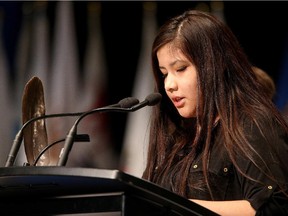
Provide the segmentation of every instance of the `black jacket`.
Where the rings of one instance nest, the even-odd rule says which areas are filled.
[[[189,199],[196,199],[222,201],[226,200],[248,200],[256,211],[256,215],[278,215],[288,215],[288,167],[288,138],[287,134],[282,133],[280,129],[275,125],[275,129],[260,132],[254,125],[246,126],[245,133],[249,134],[248,139],[258,153],[268,165],[273,176],[285,184],[286,184],[286,195],[282,192],[280,190],[276,183],[260,171],[262,168],[266,173],[268,168],[264,166],[260,168],[256,167],[250,160],[238,157],[237,163],[242,171],[255,180],[244,177],[232,163],[226,151],[221,138],[221,134],[217,133],[217,127],[214,132],[216,133],[215,138],[217,141],[213,147],[211,154],[209,166],[209,181],[213,197],[212,199],[207,188],[196,190],[195,189],[191,190],[187,187]],[[201,154],[195,161],[191,168],[191,183],[194,183],[203,178],[202,170]],[[272,152],[274,151],[280,155],[281,160],[286,164],[286,167],[281,167],[278,160]],[[267,140],[261,135],[265,132],[268,138]]]

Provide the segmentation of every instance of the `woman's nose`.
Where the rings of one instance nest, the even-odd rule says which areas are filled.
[[[164,82],[166,92],[167,91],[172,92],[176,90],[177,90],[177,83],[173,76],[174,75],[168,74],[170,75],[167,75]]]

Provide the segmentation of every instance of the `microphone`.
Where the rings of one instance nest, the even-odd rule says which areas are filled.
[[[59,140],[58,140],[50,144],[43,149],[42,150],[34,161],[33,164],[33,166],[36,166],[39,160],[44,153],[53,146],[61,142],[65,141],[65,139],[61,139]],[[77,134],[75,138],[75,142],[89,142],[90,140],[90,138],[88,134]]]
[[[113,107],[124,108],[128,108],[139,103],[139,100],[133,97],[129,97],[125,98],[121,100],[116,104],[107,106],[105,107]]]
[[[162,95],[159,93],[153,93],[149,95],[145,98],[145,100],[140,103],[139,103],[135,105],[129,109],[129,107],[127,111],[130,112],[132,111],[133,112],[146,106],[153,106],[159,103],[162,98]]]
[[[52,114],[35,117],[30,119],[23,124],[21,128],[16,135],[9,153],[4,167],[8,167],[13,165],[21,145],[23,138],[23,132],[26,127],[33,122],[42,119],[58,117],[71,117],[80,116],[86,113],[87,113],[87,111],[85,112],[65,113]],[[139,103],[139,100],[133,97],[128,97],[121,100],[116,104],[111,105],[108,107],[120,108],[124,108],[132,106]]]
[[[64,147],[63,147],[59,157],[60,157],[57,165],[60,166],[65,166],[68,159],[68,156],[72,148],[73,142],[75,137],[77,133],[77,127],[80,121],[87,115],[99,112],[133,112],[146,106],[153,106],[160,102],[161,98],[162,100],[162,95],[159,93],[152,93],[145,98],[145,100],[140,103],[135,104],[137,105],[131,104],[131,106],[129,107],[119,107],[107,106],[105,107],[92,110],[83,114],[75,121],[68,134],[66,137]]]

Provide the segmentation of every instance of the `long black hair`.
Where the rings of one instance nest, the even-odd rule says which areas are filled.
[[[255,125],[263,132],[266,127],[273,129],[274,125],[269,123],[275,121],[288,133],[288,128],[283,118],[267,95],[261,90],[262,86],[257,80],[251,64],[235,36],[227,26],[210,14],[194,10],[190,10],[170,20],[161,27],[154,41],[152,49],[152,64],[156,85],[156,91],[160,92],[163,97],[161,103],[155,107],[151,121],[150,139],[146,169],[143,174],[144,178],[161,185],[169,185],[175,193],[186,196],[189,172],[193,161],[199,154],[203,154],[203,182],[192,186],[196,188],[200,185],[210,186],[207,171],[210,152],[213,144],[213,129],[218,123],[220,134],[224,141],[223,145],[236,168],[244,175],[246,174],[239,168],[236,159],[240,155],[250,160],[259,168],[268,166],[249,142],[245,133],[244,122]],[[158,66],[157,51],[168,43],[176,49],[180,49],[187,59],[193,63],[197,69],[198,93],[197,117],[193,119],[185,119],[180,116],[166,94],[162,74]],[[266,119],[265,127],[263,123]]]

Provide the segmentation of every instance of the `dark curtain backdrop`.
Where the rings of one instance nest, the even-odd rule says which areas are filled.
[[[238,38],[243,47],[247,53],[252,63],[265,70],[277,82],[284,49],[284,43],[287,38],[288,3],[281,1],[241,1],[237,2],[233,1],[224,1],[224,13],[226,21]],[[141,37],[142,1],[111,1],[101,1],[103,37],[106,55],[109,78],[107,95],[109,104],[114,104],[119,98],[130,97],[139,56]],[[10,71],[11,85],[13,85],[15,64],[15,56],[16,46],[21,25],[23,1],[1,1],[0,6],[2,13],[4,29],[2,36],[9,61]],[[74,1],[75,19],[76,25],[80,64],[83,64],[83,58],[86,47],[87,28],[84,24],[88,21],[85,15],[87,11],[87,1]],[[159,25],[163,24],[170,17],[180,13],[189,8],[193,8],[200,1],[157,1],[157,17]],[[111,128],[116,149],[120,152],[122,145],[123,133],[125,129],[125,125],[126,115],[111,114]],[[48,12],[50,23],[51,33],[53,31],[56,0],[48,3]],[[206,0],[204,3],[209,4]]]

